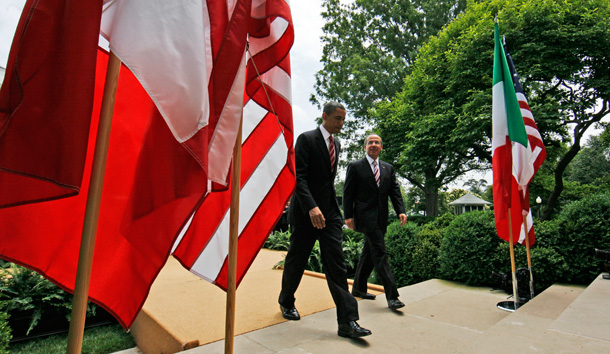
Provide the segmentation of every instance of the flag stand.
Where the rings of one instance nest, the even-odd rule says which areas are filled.
[[[233,160],[231,186],[230,226],[229,239],[228,262],[227,289],[226,309],[225,332],[225,354],[229,354],[233,353],[234,332],[235,324],[236,286],[237,260],[237,252],[239,225],[240,178],[241,170],[241,154],[242,134],[243,112],[240,122],[233,153]]]
[[[103,97],[99,121],[87,199],[80,250],[74,292],[66,353],[77,354],[81,352],[83,338],[92,265],[96,234],[97,229],[105,169],[117,86],[121,61],[110,51],[107,67]]]
[[[526,248],[527,258],[529,273],[529,280],[530,296],[530,300],[534,298],[534,290],[533,279],[532,266],[530,250],[529,229],[527,223],[527,215],[524,216],[524,221],[523,226],[524,224],[525,238]]]
[[[515,260],[514,252],[513,235],[512,228],[511,211],[509,207],[508,210],[509,239],[510,253],[511,263],[512,281],[513,293],[514,301],[505,301],[497,303],[497,307],[501,309],[506,311],[513,312],[517,310],[519,306],[518,286],[517,282]]]

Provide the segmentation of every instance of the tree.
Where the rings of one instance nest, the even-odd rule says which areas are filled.
[[[429,216],[434,210],[432,206],[438,197],[438,188],[470,170],[489,168],[490,161],[493,41],[493,22],[496,15],[519,74],[539,129],[547,148],[548,159],[542,166],[553,173],[552,189],[549,193],[543,218],[549,218],[563,189],[563,176],[566,168],[580,149],[581,139],[587,129],[608,115],[610,107],[610,60],[606,52],[610,44],[610,25],[606,19],[610,12],[610,4],[603,0],[489,0],[470,4],[465,12],[423,46],[407,77],[402,91],[393,98],[391,103],[379,103],[374,112],[378,130],[385,140],[384,152],[396,161],[397,168],[402,175],[425,192]]]
[[[347,5],[338,0],[323,0],[324,10],[321,15],[325,20],[322,41],[324,45],[321,61],[325,67],[316,74],[315,94],[309,100],[320,107],[326,100],[338,100],[345,103],[353,119],[348,120],[345,125],[342,134],[351,145],[347,146],[349,160],[361,154],[362,134],[368,129],[370,121],[369,111],[376,102],[387,101],[401,90],[403,81],[421,45],[431,36],[437,33],[458,14],[463,11],[466,5],[467,0],[398,0],[394,1],[374,0],[356,0]]]
[[[487,189],[487,180],[483,179],[481,179],[477,180],[472,178],[467,181],[464,184],[465,187],[469,187],[469,191],[473,194],[478,195],[480,196],[484,194],[486,189]]]
[[[591,136],[586,145],[576,156],[566,172],[566,180],[569,182],[577,182],[583,184],[597,184],[610,177],[610,139],[606,138],[610,136],[610,131],[604,131],[601,135]]]

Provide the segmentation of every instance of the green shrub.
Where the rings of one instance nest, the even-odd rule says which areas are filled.
[[[534,287],[537,294],[541,292],[555,283],[559,282],[563,282],[563,275],[568,271],[568,265],[564,257],[555,249],[547,247],[540,247],[534,246],[531,250],[532,268]]]
[[[388,227],[385,238],[386,246],[386,254],[396,282],[397,288],[415,283],[419,278],[413,273],[413,251],[417,242],[416,235],[421,227],[412,222],[408,222],[405,226],[401,226],[399,222],[393,222]]]
[[[445,229],[444,236],[440,247],[439,258],[440,274],[445,279],[456,281],[469,285],[491,285],[490,277],[491,272],[502,268],[503,264],[510,263],[510,258],[501,252],[500,245],[503,241],[497,236],[493,211],[474,211],[458,215]]]
[[[0,269],[0,300],[6,300],[6,311],[10,314],[16,311],[32,311],[32,317],[26,335],[36,326],[45,313],[53,311],[64,315],[68,320],[71,313],[72,303],[72,295],[66,292],[39,274],[33,271],[12,263],[10,268]],[[87,309],[87,316],[95,315],[96,305],[89,303]]]
[[[434,220],[435,218],[431,216],[426,216],[418,214],[408,215],[408,221],[417,225],[423,225],[430,222]]]
[[[416,233],[415,240],[412,251],[413,255],[411,268],[413,275],[412,277],[414,282],[419,282],[440,277],[439,264],[439,252],[442,241],[444,228],[429,228],[428,224]]]
[[[610,193],[606,192],[593,195],[568,205],[562,210],[557,219],[557,232],[549,235],[548,244],[564,257],[568,267],[564,276],[565,281],[578,284],[589,284],[598,276],[602,269],[603,261],[595,257],[595,248],[610,250],[610,202]]]
[[[8,323],[8,319],[9,315],[6,311],[6,304],[4,301],[0,301],[0,354],[8,354],[9,343],[12,337],[11,330]]]

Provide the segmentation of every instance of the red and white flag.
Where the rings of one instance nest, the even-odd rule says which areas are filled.
[[[127,64],[121,68],[111,134],[89,292],[90,300],[101,305],[114,315],[125,328],[130,327],[144,302],[154,280],[165,263],[180,232],[199,206],[211,203],[208,188],[209,180],[226,183],[241,107],[244,97],[244,82],[257,82],[254,78],[246,81],[245,54],[247,36],[260,36],[256,30],[259,22],[272,22],[275,18],[255,18],[257,5],[266,2],[247,0],[220,1],[204,0],[201,4],[153,1],[106,1],[104,8],[102,34],[109,38],[111,49]],[[72,164],[78,167],[64,151],[86,153],[81,193],[71,198],[11,207],[0,210],[0,257],[10,260],[36,270],[66,290],[73,292],[96,129],[107,56],[103,51],[98,51],[95,75],[95,95],[83,85],[74,84],[74,90],[56,97],[71,103],[72,93],[90,97],[94,112],[83,110],[77,117],[70,104],[57,114],[58,119],[49,134],[68,130],[57,152],[54,145],[47,148],[53,158],[39,158],[35,136],[31,147],[20,145],[19,157],[44,164],[50,171],[61,171]],[[9,102],[23,86],[17,80],[26,72],[32,73],[29,82],[39,96],[49,95],[64,83],[63,69],[86,66],[95,68],[95,53],[102,3],[65,0],[49,0],[44,2],[28,1],[9,58],[15,79],[5,80],[0,96],[0,103]],[[87,40],[69,41],[74,49],[60,51],[50,50],[70,24],[86,22],[93,28]],[[286,137],[286,159],[277,163],[292,167],[292,127],[290,105],[278,109]],[[28,121],[36,122],[31,117],[47,116],[43,109],[31,109],[28,114],[18,119],[0,120],[7,132],[22,123],[25,127],[19,134],[26,134]],[[72,133],[71,119],[87,122],[87,129],[81,129],[89,146]],[[56,71],[54,78],[38,85],[35,80],[42,69]],[[0,157],[17,154],[0,134]],[[289,10],[285,2],[267,1],[267,7],[280,6],[290,24]],[[14,201],[1,194],[0,204],[6,207],[38,200]],[[55,62],[35,60],[47,48],[51,54],[59,57]],[[261,213],[264,223],[274,223],[280,214]],[[31,105],[8,105],[12,115]],[[77,49],[93,42],[88,56],[83,56]],[[0,171],[19,176],[20,172],[0,164]],[[199,48],[185,44],[185,40],[203,39]],[[289,177],[280,178],[290,191],[295,182]],[[283,56],[269,60],[287,64],[288,50]],[[160,33],[154,32],[148,22],[165,29]],[[27,187],[17,181],[15,195]],[[144,37],[136,37],[134,28],[143,31]],[[284,187],[278,193],[277,202],[283,198]],[[249,95],[259,99],[260,89]],[[211,164],[207,156],[217,156]],[[260,102],[261,107],[270,107],[266,102]],[[87,133],[89,119],[93,128]],[[61,186],[68,183],[50,181]],[[191,226],[199,227],[195,218]],[[121,36],[129,36],[126,43]]]
[[[250,36],[246,88],[246,103],[244,107],[242,147],[242,160],[237,261],[237,284],[241,280],[278,220],[294,190],[295,182],[289,50],[293,42],[294,36],[289,7],[284,0],[258,1],[258,6],[252,8],[252,14],[254,26]],[[190,271],[226,290],[230,201],[230,190],[210,193],[193,217],[192,222],[175,245],[174,256]]]
[[[527,223],[530,246],[535,242],[532,216],[529,204],[529,194],[528,187],[535,174],[546,157],[546,151],[532,114],[520,84],[510,56],[506,55],[500,39],[498,26],[496,22],[495,27],[495,44],[493,82],[492,147],[494,209],[497,232],[500,238],[510,241],[510,230],[513,234],[513,243],[524,243],[526,239],[524,227],[524,217]]]

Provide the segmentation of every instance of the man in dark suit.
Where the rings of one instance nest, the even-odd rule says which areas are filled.
[[[366,138],[364,147],[367,156],[348,165],[343,193],[345,222],[349,228],[365,234],[364,247],[356,269],[352,291],[352,295],[366,299],[375,299],[375,295],[366,292],[368,279],[374,267],[377,275],[383,284],[389,308],[395,310],[405,306],[398,298],[399,294],[388,261],[384,239],[388,223],[388,196],[391,201],[395,211],[403,226],[407,220],[404,208],[400,187],[397,182],[393,165],[379,160],[379,155],[383,148],[381,139],[378,135],[372,134]]]
[[[281,291],[278,300],[283,317],[289,320],[299,320],[300,316],[295,306],[295,294],[315,241],[319,241],[323,266],[328,286],[337,309],[338,336],[354,338],[370,335],[370,331],[359,326],[356,321],[359,320],[357,302],[348,289],[346,269],[342,248],[342,230],[343,220],[336,197],[334,183],[341,144],[332,136],[341,130],[347,112],[342,104],[331,101],[324,106],[322,125],[316,129],[303,133],[298,137],[295,147],[296,189],[291,201],[288,217],[292,230],[289,249],[285,259]]]

